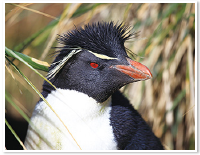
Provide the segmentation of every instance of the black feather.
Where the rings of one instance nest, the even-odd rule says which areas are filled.
[[[130,33],[130,27],[125,25],[122,23],[118,25],[113,23],[114,22],[97,22],[99,23],[88,24],[83,27],[77,28],[65,34],[61,35],[59,35],[58,42],[64,45],[64,48],[80,48],[92,51],[100,54],[104,54],[109,56],[112,57],[117,55],[110,55],[108,54],[113,54],[112,52],[108,52],[108,51],[113,50],[120,50],[125,52],[124,42],[129,39],[137,33]]]
[[[140,114],[135,110],[127,99],[118,91],[116,91],[112,96],[112,103],[111,118],[111,123],[115,137],[118,143],[118,148],[124,150],[162,150],[164,149],[159,139],[156,137],[147,124],[142,118]]]

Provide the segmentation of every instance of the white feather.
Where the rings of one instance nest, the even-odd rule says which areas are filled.
[[[85,94],[72,90],[68,90],[58,89],[49,94],[46,99],[60,117],[65,124],[68,128],[77,142],[83,150],[110,150],[117,149],[117,145],[114,139],[113,130],[110,124],[110,113],[111,107],[110,108],[111,101],[110,97],[106,102],[102,103],[97,103],[94,99],[89,97]],[[32,117],[31,121],[40,131],[40,133],[44,133],[41,135],[50,142],[54,147],[54,149],[71,150],[80,150],[79,148],[66,129],[63,125],[48,106],[42,101],[37,104]],[[29,149],[53,149],[47,145],[31,128],[29,125],[25,146]]]

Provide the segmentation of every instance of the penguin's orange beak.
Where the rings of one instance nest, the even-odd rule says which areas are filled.
[[[138,62],[134,61],[129,58],[127,58],[127,62],[128,60],[129,65],[115,65],[111,67],[114,68],[123,73],[128,75],[134,79],[134,81],[146,80],[152,78],[152,75],[149,69],[144,65]]]

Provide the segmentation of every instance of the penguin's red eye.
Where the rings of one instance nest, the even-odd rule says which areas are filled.
[[[91,62],[90,65],[92,68],[97,68],[99,65],[97,63]]]

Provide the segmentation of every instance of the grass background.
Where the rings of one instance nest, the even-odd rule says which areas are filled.
[[[124,22],[132,27],[132,31],[139,31],[139,36],[126,42],[125,46],[138,55],[134,59],[144,64],[151,70],[153,77],[151,80],[130,84],[120,89],[151,127],[157,137],[159,137],[166,149],[175,150],[195,150],[195,49],[195,4],[190,3],[172,4],[157,3],[147,4],[125,4],[127,3],[119,4],[85,4],[41,3],[37,4],[27,3],[5,3],[5,46],[13,51],[16,51],[45,62],[51,63],[54,59],[50,54],[55,50],[50,47],[57,45],[56,39],[57,35],[73,29],[75,24],[78,27],[88,23],[100,21],[105,21]],[[27,127],[27,122],[24,117],[30,117],[35,105],[39,99],[39,95],[35,92],[34,87],[41,91],[44,79],[22,62],[6,55],[5,64],[5,95],[6,99],[5,106],[6,126],[5,135],[6,149],[22,149],[22,147],[11,132],[15,132],[23,143]],[[22,76],[14,69],[13,64],[17,67],[24,76]],[[25,76],[32,82],[31,87],[27,82]],[[45,76],[47,72],[39,70],[40,73]]]

